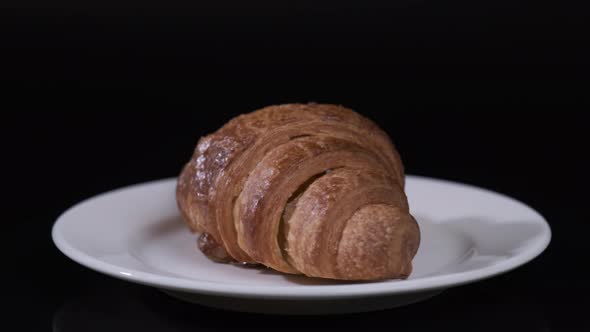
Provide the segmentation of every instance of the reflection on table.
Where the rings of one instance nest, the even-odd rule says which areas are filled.
[[[60,332],[98,331],[102,332],[133,331],[195,331],[249,329],[314,330],[349,329],[357,329],[361,330],[381,328],[397,332],[408,331],[438,330],[469,331],[497,331],[521,329],[525,331],[546,331],[550,330],[542,311],[534,301],[511,293],[510,289],[488,291],[485,281],[482,285],[471,285],[449,290],[429,300],[404,307],[383,311],[360,314],[317,316],[280,316],[242,313],[213,309],[179,301],[155,289],[141,286],[131,285],[122,282],[109,289],[73,298],[58,309],[53,318],[53,331]]]

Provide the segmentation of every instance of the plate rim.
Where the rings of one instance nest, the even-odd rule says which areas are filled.
[[[471,190],[483,191],[517,203],[533,212],[539,218],[534,221],[542,226],[542,232],[534,243],[530,243],[518,254],[491,265],[473,270],[386,283],[381,282],[331,285],[300,285],[296,287],[279,285],[269,286],[220,283],[163,275],[126,268],[100,260],[77,249],[68,243],[60,232],[67,215],[84,204],[121,191],[134,190],[144,187],[176,181],[176,177],[167,178],[139,183],[111,190],[85,199],[75,204],[62,213],[53,224],[51,234],[54,245],[66,256],[75,262],[93,270],[122,280],[154,287],[192,293],[230,297],[265,299],[294,299],[301,300],[335,298],[349,298],[371,296],[385,296],[449,288],[486,279],[512,270],[529,262],[543,253],[550,243],[552,235],[551,229],[547,221],[540,213],[521,201],[496,191],[460,182],[417,175],[406,175],[406,179],[441,183],[447,185],[459,186]]]

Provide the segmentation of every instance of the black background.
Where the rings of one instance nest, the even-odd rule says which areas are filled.
[[[296,2],[224,0],[204,3],[192,1],[162,3],[133,1],[3,2],[0,6],[0,76],[5,178],[6,208],[2,245],[7,258],[3,272],[6,323],[22,329],[69,331],[94,330],[194,331],[211,329],[266,328],[372,329],[378,326],[397,331],[436,329],[553,331],[587,329],[588,285],[584,272],[588,259],[587,158],[587,124],[582,113],[589,105],[588,81],[589,65],[588,11],[580,3],[523,1],[360,1]],[[77,201],[117,187],[177,175],[200,136],[215,130],[233,116],[271,104],[310,101],[344,104],[375,120],[391,135],[401,153],[408,173],[466,182],[508,194],[534,207],[549,220],[554,234],[549,250],[532,262],[508,274],[446,292],[426,302],[392,310],[360,315],[291,318],[231,313],[184,304],[147,287],[128,284],[82,268],[61,255],[50,241],[50,228],[59,214]]]

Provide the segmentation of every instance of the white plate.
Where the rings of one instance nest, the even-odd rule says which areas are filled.
[[[76,205],[59,217],[52,230],[53,239],[57,247],[66,255],[78,263],[100,272],[129,281],[157,287],[178,298],[210,306],[253,312],[306,314],[358,312],[382,309],[412,303],[434,295],[447,288],[471,282],[502,273],[526,263],[541,253],[548,245],[551,235],[549,226],[540,214],[520,202],[503,195],[468,185],[422,177],[408,176],[406,190],[412,212],[420,225],[422,236],[421,246],[414,260],[414,270],[409,279],[374,282],[339,282],[281,274],[265,268],[256,268],[212,262],[202,255],[196,246],[195,235],[191,234],[180,219],[174,196],[175,178],[131,186],[94,197]]]

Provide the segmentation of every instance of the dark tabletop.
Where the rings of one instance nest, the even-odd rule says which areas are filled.
[[[467,331],[535,331],[588,330],[589,288],[585,271],[588,260],[588,123],[581,112],[589,107],[588,78],[589,53],[587,11],[573,2],[557,2],[547,5],[534,1],[366,1],[294,2],[225,0],[206,5],[187,1],[162,7],[150,2],[3,2],[0,6],[0,60],[2,64],[0,109],[16,115],[2,120],[5,187],[3,240],[4,324],[23,330],[86,331],[191,331],[229,329],[387,329],[393,331],[452,330]],[[51,242],[50,228],[61,212],[83,199],[117,187],[177,175],[200,136],[215,130],[234,115],[272,104],[299,101],[329,102],[346,105],[375,120],[391,135],[405,162],[407,173],[430,176],[473,184],[507,194],[537,209],[549,222],[554,233],[551,245],[539,258],[507,274],[448,290],[430,300],[405,307],[373,313],[322,317],[288,317],[235,313],[183,303],[152,288],[126,283],[83,268],[62,255]]]

